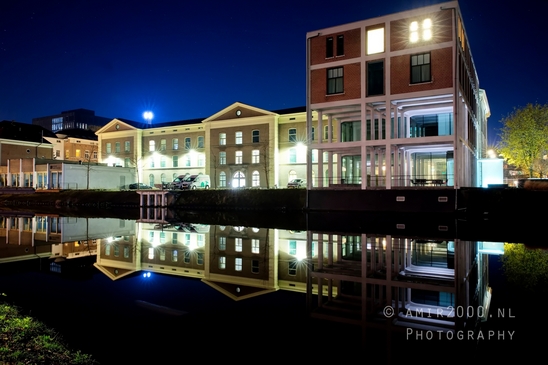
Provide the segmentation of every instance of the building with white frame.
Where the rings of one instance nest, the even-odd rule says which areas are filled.
[[[477,185],[477,160],[485,156],[487,119],[490,114],[485,92],[479,88],[479,83],[458,3],[453,1],[314,31],[307,32],[307,131],[309,136],[314,135],[314,130],[321,130],[323,138],[309,139],[309,157],[313,149],[329,157],[318,161],[317,176],[313,177],[312,158],[308,159],[308,184],[323,187],[350,183],[363,188],[389,188],[419,185],[446,185],[456,188]],[[327,124],[320,125],[311,118],[313,112],[319,115],[318,121],[327,118]]]

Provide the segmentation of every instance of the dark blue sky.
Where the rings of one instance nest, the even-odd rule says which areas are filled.
[[[360,0],[291,0],[231,1],[127,0],[1,0],[0,5],[0,119],[30,122],[35,117],[57,114],[64,110],[83,108],[95,110],[97,116],[125,118],[141,122],[143,110],[151,109],[155,114],[154,121],[159,122],[208,117],[236,101],[271,110],[305,105],[305,76],[306,32],[441,2],[434,0],[389,0],[376,2]],[[548,68],[544,65],[548,52],[544,44],[548,0],[501,1],[483,0],[461,0],[460,4],[481,86],[485,90],[491,107],[490,142],[496,137],[498,122],[515,108],[531,103],[548,103]]]

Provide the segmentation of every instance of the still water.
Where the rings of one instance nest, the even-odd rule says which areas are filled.
[[[328,228],[329,216],[324,228],[312,230],[240,225],[221,221],[204,223],[171,219],[175,215],[142,216],[134,220],[111,218],[79,218],[37,214],[0,217],[0,290],[10,302],[59,331],[71,346],[91,354],[103,364],[140,363],[170,364],[192,361],[237,359],[241,362],[255,362],[265,358],[321,360],[351,357],[358,351],[363,358],[385,363],[405,361],[411,357],[472,360],[491,360],[497,351],[518,350],[543,337],[542,330],[547,323],[539,301],[546,283],[548,255],[541,249],[529,249],[518,243],[462,240],[452,228],[420,235],[406,235],[400,232],[349,231],[343,226]],[[531,345],[527,350],[532,354],[539,350]],[[442,347],[444,356],[435,354]]]

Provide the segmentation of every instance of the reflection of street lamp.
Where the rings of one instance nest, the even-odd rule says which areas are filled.
[[[150,111],[145,111],[143,114],[143,118],[146,120],[148,125],[150,125],[152,120],[154,116],[152,112]]]

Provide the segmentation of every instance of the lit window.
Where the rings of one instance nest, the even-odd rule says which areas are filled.
[[[160,148],[161,151],[165,151],[167,147],[166,140],[167,139],[161,139]]]
[[[124,150],[126,152],[130,152],[130,141],[125,141],[125,145]]]
[[[235,143],[238,144],[242,144],[243,142],[243,135],[241,131],[235,133]]]
[[[177,233],[172,233],[172,244],[177,244],[178,242],[178,237]]]
[[[219,256],[219,269],[225,269],[226,267],[226,258],[225,256],[221,256],[220,258]]]
[[[343,67],[339,67],[337,68],[327,69],[327,94],[332,94],[343,93],[344,89],[343,88]]]
[[[172,149],[174,150],[178,150],[179,146],[178,142],[178,138],[174,138],[172,141]]]
[[[165,156],[161,156],[160,163],[160,167],[165,168],[167,164],[166,162],[166,158]]]
[[[106,153],[108,154],[112,153],[111,144],[112,143],[107,143],[106,146]],[[68,152],[67,155],[66,157],[68,157]]]
[[[219,144],[222,145],[226,145],[226,133],[220,133],[219,136]]]
[[[235,258],[235,270],[238,271],[242,271],[242,258]]]
[[[124,161],[124,167],[130,167],[130,158],[125,158]]]
[[[190,167],[191,165],[191,159],[189,154],[188,154],[184,156],[185,163],[185,167]]]
[[[235,164],[242,164],[243,156],[243,152],[241,151],[236,151],[235,154]]]
[[[318,151],[317,149],[313,149],[312,152],[312,163],[317,163],[318,161]]]
[[[115,153],[120,153],[121,145],[120,147],[120,142],[115,142]]]
[[[430,40],[432,37],[432,24],[431,19],[425,19],[423,22],[423,28],[422,26],[423,34],[423,40]]]
[[[289,255],[291,255],[295,256],[297,253],[297,242],[295,241],[289,241]]]
[[[177,262],[178,260],[178,252],[177,250],[173,250],[172,255],[172,260],[173,262]]]
[[[424,19],[420,25],[418,21],[412,21],[409,28],[410,30],[410,39],[409,37],[411,43],[415,43],[420,40],[425,41],[431,40],[433,35],[432,30],[432,23],[431,19],[427,18],[428,19]]]
[[[219,250],[222,251],[226,250],[226,237],[219,237]]]
[[[295,142],[297,141],[297,137],[296,128],[291,128],[288,130],[289,136],[289,142]]]
[[[255,143],[259,143],[259,130],[253,130],[252,133],[252,142]]]
[[[296,150],[295,148],[291,148],[289,151],[289,163],[296,163]]]
[[[187,149],[187,150],[191,148],[191,139],[192,138],[189,137],[185,138],[185,149]]]
[[[172,161],[173,167],[178,167],[178,156],[172,156]]]
[[[260,247],[259,240],[257,239],[252,239],[252,247],[251,249],[252,253],[257,254],[261,253],[260,252]]]
[[[373,29],[367,30],[367,55],[373,54],[380,53],[384,52],[384,28]]]
[[[243,247],[242,238],[235,238],[235,251],[238,252],[242,252]]]
[[[430,64],[430,53],[424,53],[426,54],[411,55],[411,83],[418,83],[429,82],[431,81]]]
[[[203,153],[199,153],[201,154],[198,154],[198,167],[202,167],[205,166],[205,155]]]
[[[226,187],[226,174],[225,172],[221,172],[219,176],[219,187]]]
[[[80,149],[76,149],[76,152],[75,157],[79,158],[81,155],[81,151]]]
[[[260,151],[258,150],[253,150],[252,153],[252,163],[254,163],[256,164],[260,162]]]
[[[260,175],[258,171],[254,171],[252,174],[252,185],[253,187],[257,187],[260,186]]]
[[[154,140],[150,140],[149,143],[149,151],[151,152],[155,151],[155,142]]]
[[[219,164],[222,165],[226,165],[226,152],[220,152],[219,155]]]
[[[198,143],[197,148],[204,148],[204,138],[203,136],[199,136],[198,139]]]

